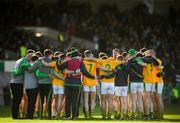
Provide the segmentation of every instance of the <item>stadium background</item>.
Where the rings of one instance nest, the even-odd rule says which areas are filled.
[[[46,48],[49,48],[53,50],[65,51],[72,46],[76,47],[82,51],[85,49],[92,49],[96,55],[99,51],[103,51],[111,55],[112,48],[118,48],[122,51],[126,51],[131,48],[133,48],[137,50],[143,47],[156,49],[159,57],[163,60],[165,68],[164,73],[165,86],[164,93],[164,101],[168,104],[179,104],[180,84],[180,59],[179,51],[180,47],[180,0],[98,0],[23,0],[1,0],[0,3],[0,61],[0,105],[10,105],[10,96],[9,92],[10,72],[15,60],[24,55],[25,51],[30,48],[34,49],[37,51],[42,51]]]

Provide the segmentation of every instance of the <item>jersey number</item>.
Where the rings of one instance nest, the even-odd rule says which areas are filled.
[[[105,67],[109,69],[111,68],[110,64],[106,64]],[[111,72],[106,72],[109,73]]]
[[[94,65],[90,64],[86,64],[89,66],[89,72],[91,72],[92,66]]]
[[[106,64],[105,67],[109,69],[111,68],[110,65],[111,64]]]

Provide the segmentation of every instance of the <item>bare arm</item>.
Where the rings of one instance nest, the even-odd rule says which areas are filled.
[[[138,62],[136,63],[144,67],[147,66],[147,63],[142,62]]]
[[[141,58],[138,58],[134,60],[138,63],[136,64],[138,64],[144,67],[147,66],[147,62],[146,64]]]
[[[164,67],[165,66],[158,66],[158,67],[161,71]]]
[[[64,73],[74,75],[81,75],[82,74],[80,70],[78,71],[73,71],[65,69]]]
[[[112,70],[113,69],[109,69],[100,65],[99,64],[98,69],[108,72],[111,72]]]
[[[75,72],[70,70],[65,69],[64,72],[64,73],[69,74],[73,74]]]

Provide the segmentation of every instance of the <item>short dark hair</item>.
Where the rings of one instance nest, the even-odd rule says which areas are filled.
[[[79,56],[79,54],[78,50],[75,50],[71,51],[71,56],[72,58],[75,57]]]
[[[35,50],[31,49],[28,49],[26,53],[26,55],[30,53],[35,53]]]
[[[88,50],[87,49],[84,53],[85,57],[89,57],[90,55],[91,53],[92,55],[92,51]]]
[[[136,57],[143,57],[143,54],[139,52],[136,54]]]
[[[120,51],[120,50],[116,48],[111,51],[116,52],[114,51],[118,52]]]
[[[128,56],[127,55],[127,52],[123,52],[122,55],[124,57]]]
[[[71,51],[77,50],[77,48],[73,47],[71,47]]]
[[[33,54],[31,58],[31,61],[35,62],[34,61],[38,60],[38,56],[35,54]]]
[[[142,48],[138,51],[142,53],[143,53],[149,49],[145,48]]]
[[[66,56],[71,57],[71,52],[67,52],[66,55]]]
[[[44,52],[44,57],[48,57],[49,55],[53,55],[53,52],[49,49],[45,49]]]
[[[59,55],[63,53],[61,52],[57,51],[54,53],[54,57],[58,56]]]
[[[56,51],[54,54],[53,58],[51,58],[55,61],[59,59],[59,55],[63,53],[62,52]]]
[[[99,58],[101,58],[108,55],[105,54],[107,53],[102,52],[99,53]]]
[[[117,60],[121,60],[120,61],[124,60],[124,57],[122,55],[118,55],[117,58]]]
[[[43,57],[43,54],[39,51],[38,51],[34,54],[37,55],[39,57]]]
[[[65,59],[66,58],[66,54],[62,53],[61,52],[60,57],[61,59]]]
[[[109,58],[108,57],[107,55],[106,55],[100,58],[104,60]]]

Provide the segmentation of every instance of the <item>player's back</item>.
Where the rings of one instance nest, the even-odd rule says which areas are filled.
[[[98,76],[96,74],[97,66],[98,68],[98,63],[93,61],[85,60],[83,60],[83,62],[87,71],[92,75],[94,76]],[[85,76],[83,76],[83,85],[90,86],[96,86],[97,82],[95,79],[92,79]]]
[[[109,69],[115,69],[117,65],[119,65],[121,62],[114,59],[115,58],[110,57],[110,58],[104,60],[100,60],[99,63],[100,65]],[[104,82],[114,82],[114,77],[109,79],[104,78],[100,81]],[[111,72],[107,72],[100,70],[100,75],[107,74]]]

